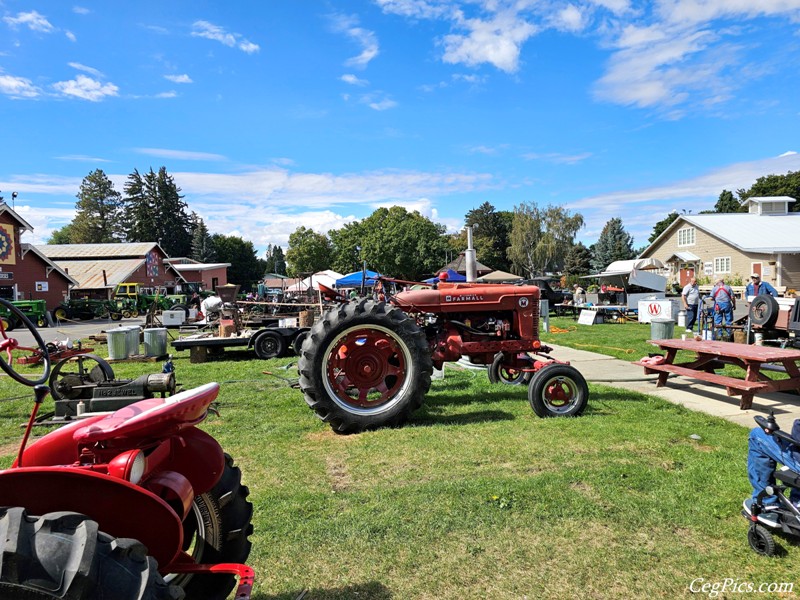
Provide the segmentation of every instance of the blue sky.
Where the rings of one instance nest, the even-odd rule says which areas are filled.
[[[758,176],[798,170],[800,0],[660,0],[652,3],[623,0],[331,0],[78,2],[0,0],[0,192],[8,203],[16,190],[15,208],[36,230],[22,239],[39,244],[72,218],[80,180],[95,169],[104,169],[121,193],[128,173],[166,166],[188,201],[213,232],[240,235],[263,250],[269,242],[286,247],[289,234],[301,225],[324,232],[394,203],[414,209],[456,232],[467,211],[487,201],[503,211],[525,202],[559,205],[583,215],[587,223],[577,238],[592,244],[609,218],[620,217],[637,247],[645,244],[654,224],[671,211],[711,209],[723,189],[748,188]]]

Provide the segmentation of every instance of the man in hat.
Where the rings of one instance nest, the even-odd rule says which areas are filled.
[[[682,299],[686,315],[685,327],[687,331],[692,331],[698,315],[700,300],[700,294],[696,278],[691,276],[690,282],[682,289]]]
[[[747,284],[745,296],[748,297],[762,295],[769,295],[775,297],[779,295],[773,286],[767,282],[762,282],[761,279],[760,274],[754,272],[751,276],[751,282]]]
[[[724,282],[724,278],[720,277],[716,280],[711,294],[714,301],[714,326],[723,338],[729,338],[731,334],[731,327],[733,320],[733,314],[735,307],[735,297],[731,287]],[[723,320],[725,325],[723,328]]]

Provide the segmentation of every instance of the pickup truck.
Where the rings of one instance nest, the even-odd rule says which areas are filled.
[[[560,290],[556,290],[550,285],[551,277],[540,277],[538,278],[527,279],[516,283],[516,285],[534,285],[540,288],[540,298],[548,300],[550,308],[557,304],[561,304],[568,300],[572,300],[572,293]]]

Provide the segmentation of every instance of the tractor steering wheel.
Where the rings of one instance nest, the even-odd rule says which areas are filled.
[[[0,298],[0,306],[9,310],[32,334],[39,348],[29,348],[20,346],[15,338],[9,338],[0,321],[0,368],[18,382],[32,387],[43,384],[49,379],[51,365],[49,353],[46,345],[33,323],[17,307],[7,300]],[[33,379],[28,378],[18,372],[12,367],[13,361],[12,351],[16,349],[41,352],[41,361],[44,366],[44,371],[40,377]]]

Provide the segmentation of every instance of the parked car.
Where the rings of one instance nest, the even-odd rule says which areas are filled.
[[[547,299],[549,303],[550,308],[557,304],[561,304],[568,300],[572,301],[572,293],[553,288],[550,283],[553,279],[549,277],[539,277],[518,281],[515,285],[534,285],[540,288],[540,299]]]

